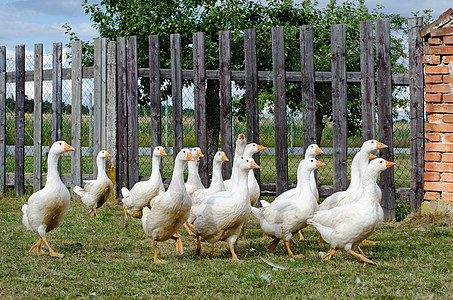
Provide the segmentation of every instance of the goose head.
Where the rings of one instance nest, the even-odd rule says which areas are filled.
[[[223,163],[221,162],[229,161],[225,153],[226,152],[220,151],[219,151],[215,154],[214,159],[217,162]]]
[[[319,147],[317,144],[312,144],[307,147],[304,158],[308,158],[307,159],[311,158],[315,158],[316,156],[316,155],[324,153]]]
[[[184,148],[180,150],[180,151],[176,157],[177,160],[188,161],[193,161],[194,159],[193,154],[192,156],[192,151],[188,149]]]
[[[204,155],[199,147],[195,147],[191,149],[191,153],[193,157],[194,160],[196,161],[200,160],[198,159],[205,156]]]
[[[104,159],[108,157],[111,157],[111,154],[105,150],[102,150],[98,153],[97,158],[99,158]]]
[[[57,141],[55,142],[54,142],[49,151],[49,153],[53,154],[58,156],[66,152],[71,151],[75,151],[75,149],[64,141]]]
[[[241,133],[241,134],[238,135],[236,142],[236,147],[239,148],[243,148],[245,147],[247,142],[246,139],[245,135]]]
[[[259,152],[260,151],[267,149],[267,147],[265,147],[256,143],[250,143],[246,145],[244,152],[244,156],[246,156],[250,157],[254,154]]]
[[[167,154],[162,146],[158,146],[154,148],[153,152],[153,156],[159,157],[162,156],[166,156]]]
[[[326,166],[326,164],[314,158],[310,158],[308,159],[304,159],[302,162],[301,167],[307,171],[311,171],[310,172],[320,167],[325,166]]]
[[[244,156],[241,156],[239,162],[239,168],[242,170],[258,169],[260,168],[258,164],[257,165],[253,158]]]
[[[370,162],[367,168],[367,170],[375,171],[376,172],[380,173],[385,170],[396,165],[394,162],[391,162],[386,160],[382,158],[377,158],[370,161]]]
[[[381,149],[388,148],[388,146],[376,140],[368,140],[363,143],[360,152],[364,151],[364,153],[371,153],[374,151]]]

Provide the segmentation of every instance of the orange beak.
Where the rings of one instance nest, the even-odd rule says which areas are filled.
[[[64,150],[65,151],[75,151],[75,149],[71,146],[69,144],[65,143]]]
[[[239,134],[238,137],[239,140],[244,140],[245,139],[245,135],[243,134]]]
[[[317,168],[324,166],[326,166],[326,164],[322,162],[317,160],[316,163],[316,167],[319,167]]]
[[[111,154],[107,152],[105,153],[105,157],[111,157]]]
[[[197,156],[200,157],[204,157],[204,156],[201,150],[197,150]]]
[[[369,155],[369,160],[371,160],[377,157],[376,155],[372,154]]]
[[[388,148],[388,146],[380,142],[377,142],[377,146],[376,144],[377,149],[381,149]]]
[[[260,145],[258,145],[258,151],[261,151],[267,149],[267,147]]]
[[[229,161],[226,155],[224,154],[222,154],[222,161]]]
[[[386,168],[389,168],[397,164],[393,162],[386,161]]]
[[[260,168],[259,165],[257,165],[255,161],[251,161],[251,163],[250,167],[253,169],[259,169]]]
[[[323,150],[318,147],[316,147],[315,152],[317,154],[321,154],[325,152],[321,151]]]
[[[189,151],[187,154],[187,160],[189,161],[193,161],[194,159],[191,153]]]
[[[164,149],[161,149],[160,152],[160,156],[166,156],[167,155]]]

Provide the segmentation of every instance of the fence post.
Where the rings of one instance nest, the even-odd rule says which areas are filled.
[[[183,135],[182,112],[182,75],[181,52],[181,41],[180,34],[171,34],[170,37],[171,65],[172,94],[173,116],[173,159],[175,159],[180,150],[183,148]]]
[[[159,35],[150,35],[149,38],[149,63],[150,85],[150,96],[151,118],[151,148],[153,149],[158,146],[162,146],[162,139],[161,108],[161,86],[160,63],[160,50]]]
[[[126,86],[127,82],[126,63],[127,65],[126,37],[119,37],[117,40],[117,95],[118,135],[117,133],[118,141],[118,180],[120,186],[125,185],[128,189],[133,188],[129,184],[128,153],[128,132],[127,109],[127,97],[126,95],[127,91]]]
[[[256,33],[256,29],[246,29],[244,32],[245,64],[246,82],[246,110],[247,132],[247,139],[248,143],[253,143],[251,142],[259,143],[259,124],[258,101],[258,77],[257,56]],[[257,182],[261,184],[260,175],[260,170],[256,169],[254,172]],[[260,154],[256,152],[253,157],[257,164],[260,165]]]
[[[1,45],[0,50],[0,195],[4,194],[6,181],[6,170],[5,166],[6,150],[6,47]]]
[[[195,137],[196,145],[201,149],[204,154],[204,159],[200,159],[199,174],[204,186],[209,186],[209,180],[208,157],[210,156],[208,153],[207,140],[206,97],[206,75],[205,52],[205,33],[201,32],[193,33],[193,64],[194,86],[195,125]]]
[[[53,43],[53,52],[52,75],[52,143],[61,140],[62,136],[61,134],[62,118],[62,43]],[[61,166],[61,158],[58,162],[58,166],[57,168],[60,172]]]
[[[117,60],[116,45],[116,41],[110,41],[107,46],[107,53],[106,96],[106,149],[112,156],[107,160],[106,169],[107,175],[112,181],[114,188],[112,196],[112,200],[116,199],[119,192],[120,185],[117,185],[117,157],[118,153],[117,148],[117,105],[118,107],[117,98],[117,87],[116,83],[117,69],[116,58]]]
[[[14,187],[16,196],[21,196],[25,193],[24,186],[24,144],[25,116],[24,112],[25,102],[25,45],[18,45],[15,50],[16,58],[16,90],[15,113],[15,185]]]
[[[362,116],[362,121],[363,141],[375,139],[376,133],[375,106],[375,82],[373,36],[373,22],[369,20],[367,21],[360,21],[360,55],[361,77]]]
[[[411,179],[410,199],[411,203],[411,212],[418,211],[424,198],[424,154],[425,150],[424,139],[424,92],[423,69],[422,59],[423,55],[423,41],[418,32],[423,26],[423,17],[408,18],[409,38],[409,76],[410,80],[409,84],[410,94],[410,135]]]
[[[392,108],[392,78],[391,67],[390,44],[390,28],[388,19],[376,20],[376,53],[378,70],[377,71],[378,114],[379,140],[387,145],[388,148],[380,150],[381,157],[389,161],[394,161],[393,144],[393,131]],[[391,168],[380,174],[380,184],[382,191],[382,200],[381,204],[383,208],[385,220],[394,220],[396,215],[395,208],[395,195],[394,172],[394,168]]]
[[[128,151],[129,185],[132,187],[135,183],[139,181],[139,157],[138,153],[139,147],[138,122],[138,76],[137,53],[137,36],[131,36],[127,38],[127,105],[128,127]]]
[[[233,150],[232,143],[233,145],[232,122],[232,109],[231,86],[231,31],[219,31],[219,71],[220,93],[220,113],[221,123],[221,141],[222,149],[230,161],[227,163],[223,163],[223,178],[227,179],[231,177],[233,157]]]
[[[332,83],[332,100],[333,122],[333,192],[344,190],[347,188],[348,181],[347,178],[347,139],[348,135],[347,126],[347,102],[346,59],[346,24],[331,25],[331,39]]]
[[[286,82],[285,59],[285,51],[284,28],[283,26],[272,28],[272,47],[273,69],[273,81],[274,93],[273,91],[275,122],[275,139],[276,173],[276,195],[280,194],[288,189],[288,161],[287,138],[286,100]]]
[[[43,67],[43,44],[35,44],[34,47],[34,139],[33,162],[33,174],[34,172],[33,180],[34,192],[40,190],[42,186],[42,107]]]
[[[76,185],[81,186],[82,182],[82,174],[81,170],[82,164],[82,154],[81,156],[82,146],[81,144],[82,136],[81,132],[82,128],[82,41],[79,40],[72,42],[72,66],[71,70],[72,88],[71,122],[72,139],[71,144],[75,150],[72,154],[71,170],[72,176],[72,186]]]
[[[316,126],[315,105],[316,101],[314,85],[315,80],[314,77],[314,57],[313,34],[313,30],[312,25],[305,25],[300,27],[300,40],[301,62],[301,70],[302,78],[301,82],[302,92],[302,100],[303,128],[303,139],[304,153],[308,146],[313,143],[316,143]]]

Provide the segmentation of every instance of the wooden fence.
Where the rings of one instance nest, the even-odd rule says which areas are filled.
[[[273,71],[259,71],[257,65],[257,42],[255,29],[244,30],[245,71],[234,71],[230,70],[231,32],[225,31],[219,32],[219,70],[206,70],[205,59],[204,33],[194,33],[193,38],[193,70],[181,70],[181,43],[179,34],[170,35],[171,69],[160,69],[160,45],[158,36],[149,36],[149,68],[137,68],[137,37],[119,37],[116,41],[107,42],[106,38],[95,40],[94,67],[82,67],[82,43],[76,40],[72,45],[72,68],[62,68],[62,43],[54,44],[52,69],[43,70],[43,52],[41,44],[35,45],[34,71],[25,71],[25,46],[16,46],[16,72],[6,72],[6,47],[0,47],[0,192],[4,191],[4,186],[14,183],[16,195],[23,195],[25,182],[33,185],[35,190],[41,189],[43,177],[41,162],[42,81],[53,81],[52,124],[52,136],[55,141],[61,138],[62,80],[72,79],[72,145],[76,150],[72,155],[71,174],[62,174],[67,186],[80,185],[82,180],[81,165],[81,134],[82,78],[94,78],[94,153],[107,148],[113,158],[108,168],[118,187],[124,182],[130,188],[138,179],[138,78],[150,77],[151,127],[151,148],[161,144],[161,84],[164,79],[170,79],[172,87],[173,123],[173,152],[177,153],[183,146],[182,109],[182,83],[185,78],[193,80],[194,90],[196,133],[196,143],[203,152],[207,151],[205,80],[210,79],[220,80],[221,125],[222,147],[229,158],[233,156],[231,81],[245,81],[247,120],[247,137],[249,142],[259,142],[258,95],[258,81],[272,82],[274,86],[276,193],[280,194],[288,188],[288,158],[286,108],[286,82],[301,82],[302,93],[303,135],[304,147],[315,141],[315,83],[332,83],[333,131],[333,191],[345,190],[347,186],[347,84],[361,85],[362,96],[363,140],[375,138],[375,84],[377,89],[379,139],[390,147],[381,152],[381,156],[393,162],[392,87],[397,85],[410,87],[411,133],[411,200],[418,208],[423,198],[423,72],[421,68],[422,51],[420,37],[416,34],[421,27],[421,17],[409,20],[409,74],[392,74],[390,62],[390,29],[388,20],[376,20],[375,25],[375,34],[377,70],[374,70],[373,25],[371,21],[360,22],[361,72],[346,72],[346,25],[331,25],[332,72],[319,72],[314,70],[313,30],[311,25],[300,26],[301,71],[285,71],[284,27],[272,28]],[[5,107],[7,82],[16,82],[16,105],[15,174],[5,174]],[[35,98],[34,117],[34,174],[24,174],[24,87],[26,81],[33,81]],[[395,219],[395,190],[393,168],[381,175],[381,185],[383,192],[383,206],[386,219]],[[204,182],[208,182],[206,167],[201,165],[200,174]],[[231,164],[225,167],[225,176],[231,175]]]

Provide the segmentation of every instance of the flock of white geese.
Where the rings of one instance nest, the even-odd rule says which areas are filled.
[[[128,215],[141,219],[144,233],[152,239],[155,263],[167,262],[158,257],[157,243],[171,239],[175,240],[176,251],[183,254],[183,246],[178,231],[183,224],[190,234],[196,236],[196,254],[200,255],[202,238],[211,244],[211,253],[215,255],[214,244],[219,241],[227,241],[234,262],[238,259],[234,248],[245,224],[252,214],[258,219],[264,234],[273,239],[267,248],[274,253],[278,244],[282,240],[290,257],[297,258],[303,255],[291,252],[290,246],[294,243],[293,236],[298,233],[303,238],[300,230],[311,224],[318,230],[323,240],[330,245],[330,250],[322,258],[328,261],[338,250],[343,249],[363,262],[374,264],[372,260],[368,259],[360,248],[360,244],[379,228],[383,220],[383,212],[380,204],[382,193],[376,182],[379,174],[395,164],[373,155],[377,150],[388,147],[375,140],[365,141],[351,163],[351,181],[347,190],[335,193],[318,204],[319,197],[314,174],[315,169],[326,165],[315,158],[323,152],[315,143],[309,146],[297,169],[297,186],[281,194],[270,203],[261,200],[262,208],[255,207],[260,195],[260,188],[252,170],[260,167],[253,160],[252,155],[267,148],[254,143],[246,144],[245,136],[241,134],[237,138],[231,179],[224,181],[221,172],[223,162],[228,160],[224,152],[218,150],[213,160],[211,185],[207,188],[203,187],[198,171],[199,161],[203,155],[200,148],[182,149],[175,157],[173,174],[168,189],[164,189],[159,165],[161,158],[167,154],[162,147],[156,147],[153,152],[151,176],[148,180],[136,183],[130,190],[122,188],[122,199],[125,217],[125,228],[128,223]],[[47,233],[61,224],[70,206],[70,192],[61,180],[57,167],[58,159],[64,153],[75,149],[63,141],[56,141],[49,150],[47,180],[44,188],[32,194],[22,208],[24,225],[30,230],[39,234],[41,238],[31,246],[30,252],[45,253],[41,246],[43,242],[52,257],[61,258],[65,255],[56,252],[51,248],[46,238]],[[103,149],[97,156],[98,174],[96,180],[85,180],[84,188],[76,186],[72,189],[90,210],[91,215],[97,216],[96,209],[102,206],[113,190],[113,184],[105,172],[106,158],[111,155]],[[188,162],[188,181],[184,182],[184,169]]]

